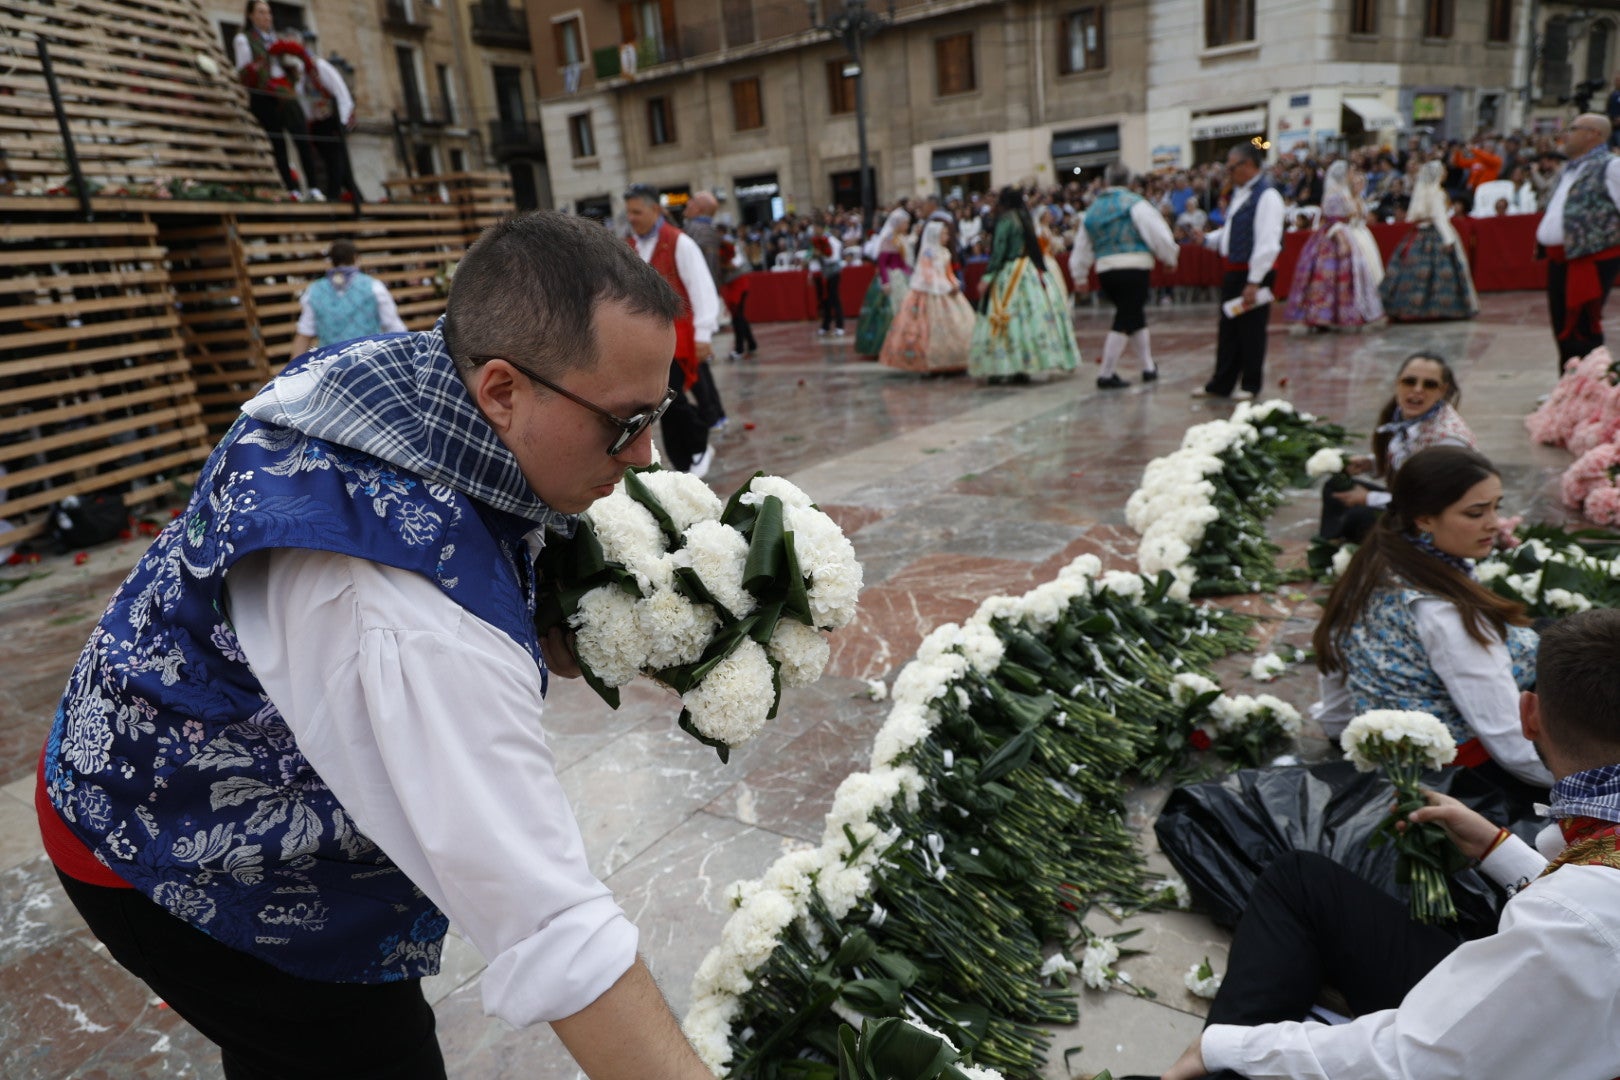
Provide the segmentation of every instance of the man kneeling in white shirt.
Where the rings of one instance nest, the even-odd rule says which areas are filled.
[[[1558,781],[1552,790],[1552,824],[1536,839],[1539,852],[1450,797],[1435,795],[1411,819],[1439,822],[1456,845],[1511,894],[1494,935],[1465,942],[1443,927],[1416,924],[1404,904],[1321,856],[1296,852],[1275,861],[1261,878],[1235,934],[1229,969],[1201,1036],[1163,1076],[1164,1080],[1187,1080],[1208,1075],[1268,1078],[1406,1078],[1555,1077],[1559,1080],[1605,1080],[1620,1075],[1620,1028],[1612,1022],[1620,1003],[1620,689],[1612,674],[1620,658],[1620,610],[1596,610],[1555,622],[1540,638],[1537,690],[1521,696],[1521,727]],[[1338,1027],[1301,1021],[1326,985],[1342,992],[1358,1019]]]

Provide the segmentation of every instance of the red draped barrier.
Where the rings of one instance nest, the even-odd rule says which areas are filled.
[[[1546,289],[1546,262],[1535,259],[1535,232],[1541,215],[1514,215],[1489,218],[1457,218],[1452,220],[1467,253],[1477,292],[1491,292]],[[751,322],[806,321],[818,317],[815,286],[807,270],[745,274],[749,290],[748,313]],[[1197,245],[1183,244],[1175,271],[1156,266],[1151,280],[1155,287],[1220,287],[1224,262],[1216,252]],[[847,320],[855,320],[876,268],[871,263],[848,266],[842,274],[841,293]],[[1275,294],[1286,297],[1300,253],[1312,232],[1298,231],[1285,234],[1283,248],[1276,264]],[[1385,263],[1414,226],[1401,224],[1375,224],[1370,227]],[[976,300],[988,260],[968,261],[961,269],[963,293],[971,301]],[[1065,255],[1055,261],[1072,289]],[[1096,272],[1091,273],[1088,288],[1097,290]]]

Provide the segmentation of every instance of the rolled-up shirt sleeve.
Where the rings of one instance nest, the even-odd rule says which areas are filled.
[[[574,1015],[611,987],[634,962],[639,936],[606,887],[590,870],[581,836],[540,725],[542,699],[539,669],[524,647],[448,599],[434,583],[415,573],[326,552],[282,549],[246,559],[228,574],[231,619],[248,662],[294,734],[298,747],[360,827],[447,916],[490,964],[481,984],[485,1011],[519,1027]]]

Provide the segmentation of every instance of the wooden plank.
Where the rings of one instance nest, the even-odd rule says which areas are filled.
[[[32,383],[18,387],[0,390],[0,408],[12,407],[24,402],[34,401],[41,397],[40,387],[47,384],[52,392],[61,395],[98,392],[114,386],[167,376],[187,374],[191,365],[184,359],[178,357],[165,362],[93,373],[52,380],[48,384]]]
[[[105,262],[160,262],[165,254],[165,248],[153,246],[136,247],[109,247],[87,248],[64,247],[0,250],[0,266],[17,266]]]
[[[16,312],[46,309],[52,318],[73,318],[91,314],[147,308],[171,308],[175,298],[169,294],[129,292],[116,295],[83,300],[70,297],[55,299],[48,296],[39,296],[34,305],[14,308],[0,307],[0,326],[32,316],[13,316]]]
[[[31,495],[0,502],[0,516],[9,518],[55,504],[67,495],[80,494],[111,488],[126,482],[150,478],[156,473],[193,464],[205,460],[209,452],[208,446],[200,445],[175,451],[157,458],[123,468],[64,483]],[[201,424],[186,429],[182,434],[189,438],[206,439],[208,430]]]
[[[181,344],[172,337],[141,342],[18,360],[7,360],[0,372],[6,375],[32,374],[112,360],[132,359],[164,352],[178,352]]]
[[[13,350],[26,350],[64,342],[80,342],[108,336],[132,334],[168,329],[178,325],[177,315],[171,310],[160,315],[104,322],[93,322],[47,330],[34,330],[10,334],[0,334],[0,354]],[[5,371],[6,367],[0,367],[0,374]]]
[[[200,425],[186,427],[177,427],[149,436],[110,446],[102,446],[94,450],[27,468],[11,470],[6,477],[7,488],[13,489],[35,484],[100,466],[124,458],[156,450],[162,450],[204,435]]]
[[[0,224],[0,242],[36,242],[43,239],[84,238],[105,241],[113,237],[125,238],[136,237],[149,242],[157,237],[156,225],[150,222],[107,223],[55,222],[36,222],[24,224]]]
[[[0,415],[0,434],[8,434],[80,419],[106,411],[114,400],[120,409],[183,398],[194,401],[196,386],[190,379],[183,379],[119,392],[115,398],[94,398],[58,404],[31,412]],[[55,390],[56,383],[35,384],[38,389],[51,389],[58,396],[70,396]]]
[[[194,420],[200,416],[200,407],[195,400],[188,400],[186,404],[153,409],[141,413],[38,437],[26,443],[15,443],[8,446],[0,445],[0,461],[16,461],[41,453],[92,442],[99,442],[124,433],[183,420]],[[21,473],[9,473],[4,480],[7,486],[16,483],[15,477]]]

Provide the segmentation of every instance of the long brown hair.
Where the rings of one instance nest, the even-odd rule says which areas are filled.
[[[1494,593],[1446,562],[1426,553],[1413,543],[1419,531],[1414,521],[1420,517],[1439,515],[1487,477],[1500,475],[1488,459],[1469,448],[1442,445],[1420,451],[1407,460],[1391,483],[1391,503],[1353,557],[1344,574],[1331,591],[1312,639],[1318,670],[1328,675],[1345,669],[1344,649],[1353,625],[1361,616],[1375,591],[1401,584],[1455,603],[1469,636],[1483,646],[1505,638],[1507,625],[1529,625],[1523,606]]]
[[[1396,374],[1396,384],[1413,361],[1423,360],[1435,363],[1441,368],[1444,385],[1443,400],[1454,408],[1460,403],[1461,394],[1453,370],[1445,359],[1431,352],[1418,351],[1405,358]],[[1388,466],[1388,448],[1394,434],[1380,432],[1375,429],[1372,439],[1372,449],[1375,462],[1375,476],[1384,477]],[[1400,418],[1397,390],[1379,411],[1377,423],[1379,427]]]

